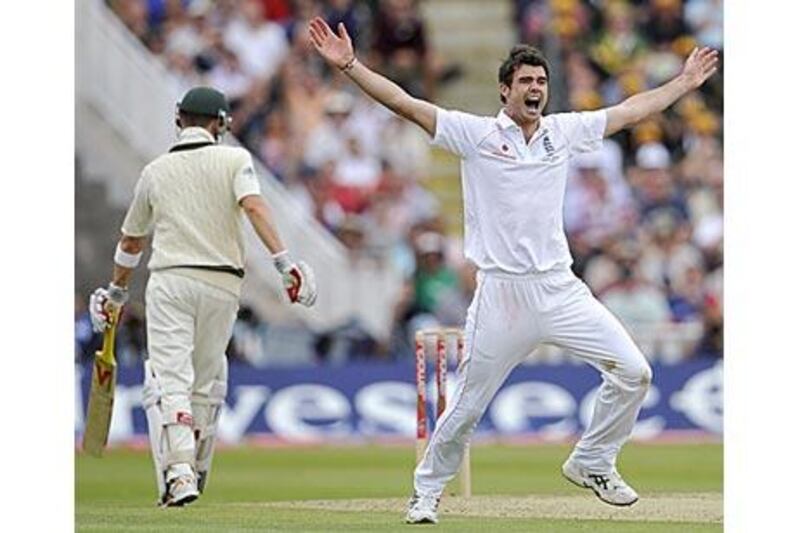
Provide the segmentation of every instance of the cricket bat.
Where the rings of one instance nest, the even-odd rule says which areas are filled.
[[[110,325],[104,333],[102,348],[95,353],[92,377],[83,438],[83,450],[93,456],[101,457],[107,442],[112,414],[116,379],[116,365],[114,349],[116,329],[119,314],[119,310],[113,310],[110,317]]]

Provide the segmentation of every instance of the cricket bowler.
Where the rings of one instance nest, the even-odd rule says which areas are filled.
[[[245,240],[243,222],[244,214],[271,255],[291,302],[311,307],[317,297],[313,273],[307,265],[293,261],[273,225],[271,213],[263,199],[251,156],[245,149],[218,144],[230,125],[230,107],[223,93],[208,87],[197,87],[187,91],[177,108],[178,141],[169,150],[145,167],[135,187],[134,196],[124,220],[114,258],[113,275],[108,288],[98,288],[90,297],[90,312],[95,331],[102,332],[109,326],[110,312],[118,310],[128,301],[128,281],[141,259],[147,237],[152,234],[152,254],[148,264],[150,274],[145,293],[148,359],[145,363],[143,399],[156,474],[160,506],[182,506],[197,499],[207,485],[214,449],[216,429],[227,390],[227,362],[225,354],[237,312],[244,272]]]
[[[452,400],[439,420],[414,475],[414,489],[405,520],[410,523],[437,523],[437,506],[446,483],[456,475],[470,436],[491,400],[513,368],[541,343],[557,344],[598,369],[603,381],[598,393],[591,422],[562,468],[563,475],[576,485],[592,490],[605,503],[625,507],[638,501],[637,492],[625,482],[616,469],[616,459],[622,445],[629,438],[653,375],[647,361],[618,320],[594,298],[588,287],[571,272],[572,259],[563,227],[563,206],[569,159],[575,154],[597,150],[604,138],[668,107],[685,94],[703,84],[717,69],[718,53],[710,48],[694,49],[677,77],[660,87],[633,96],[612,107],[589,112],[542,114],[548,101],[550,68],[546,59],[534,46],[516,45],[499,68],[499,94],[503,107],[494,118],[443,109],[407,94],[398,85],[359,63],[344,25],[338,25],[338,35],[319,17],[309,22],[310,37],[318,53],[368,95],[398,115],[416,123],[432,137],[432,143],[459,156],[464,200],[465,256],[478,267],[477,288],[467,314],[465,329],[466,355]]]

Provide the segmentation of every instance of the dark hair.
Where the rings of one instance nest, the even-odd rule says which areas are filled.
[[[510,87],[512,83],[514,74],[521,65],[540,66],[544,68],[545,72],[549,80],[549,63],[541,51],[532,45],[522,44],[518,44],[511,49],[508,56],[501,65],[498,72],[498,82]],[[500,98],[502,103],[506,104],[506,99],[501,93]]]
[[[218,119],[215,117],[179,111],[179,116],[180,120],[179,127],[205,127]]]

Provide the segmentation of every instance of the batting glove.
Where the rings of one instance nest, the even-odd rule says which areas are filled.
[[[309,307],[315,303],[317,296],[317,291],[315,279],[312,269],[306,263],[302,262],[294,263],[286,250],[273,256],[274,263],[276,268],[281,274],[283,280],[283,284],[290,301],[296,303]]]
[[[108,288],[99,288],[94,291],[90,297],[89,306],[90,319],[95,332],[101,333],[111,326],[111,313],[120,309],[128,301],[128,289],[110,283]]]

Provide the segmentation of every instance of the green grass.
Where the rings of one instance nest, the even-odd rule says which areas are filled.
[[[156,509],[152,459],[144,452],[113,450],[100,460],[76,454],[76,531],[409,531],[402,523],[403,513],[326,511],[259,506],[251,504],[291,500],[407,497],[410,493],[414,451],[409,447],[366,447],[335,448],[239,449],[217,452],[208,490],[198,502],[184,509]],[[617,466],[641,494],[664,492],[722,492],[722,446],[713,444],[693,445],[636,445],[627,445]],[[561,445],[515,447],[499,446],[475,446],[472,451],[473,494],[478,495],[528,495],[532,494],[575,495],[577,490],[562,479],[558,468],[570,449]],[[483,518],[449,515],[440,517],[439,531],[572,531],[613,532],[638,531],[722,531],[720,524],[648,522],[623,522],[616,520],[562,520],[519,518]]]

